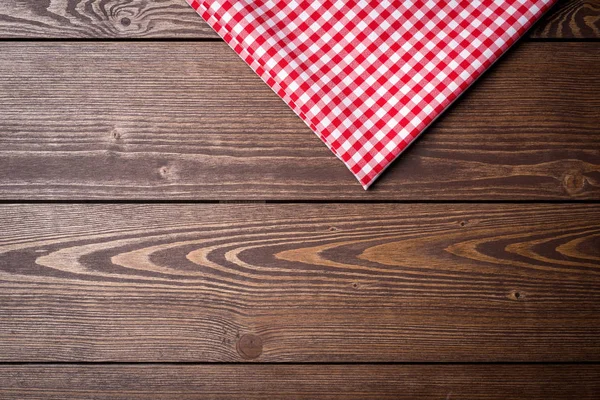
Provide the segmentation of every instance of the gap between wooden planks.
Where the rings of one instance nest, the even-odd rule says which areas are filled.
[[[173,362],[259,361],[264,362],[517,362],[600,361],[600,244],[600,206],[580,204],[380,204],[228,205],[209,204],[19,204],[0,207],[0,362],[70,361]]]
[[[371,190],[365,193],[347,169],[259,78],[223,43],[163,43],[131,42],[105,43],[4,42],[0,44],[0,199],[15,200],[48,199],[263,200],[595,200],[600,199],[600,43],[523,43],[511,52],[389,168]]]

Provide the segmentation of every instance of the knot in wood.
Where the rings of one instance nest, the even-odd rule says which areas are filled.
[[[111,135],[113,139],[118,141],[119,140],[121,139],[121,135],[119,131],[116,129],[115,129],[111,131]]]
[[[576,171],[565,174],[563,180],[563,186],[568,193],[571,194],[577,193],[583,190],[585,185],[585,179],[583,175],[577,171]]]
[[[252,334],[245,334],[241,336],[237,343],[237,350],[241,357],[245,359],[254,359],[258,357],[262,354],[263,346],[262,340],[259,336]]]

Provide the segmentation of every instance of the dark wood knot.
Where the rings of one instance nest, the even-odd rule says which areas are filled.
[[[254,359],[258,357],[262,354],[263,349],[263,345],[262,340],[259,336],[252,334],[245,334],[241,336],[237,343],[237,350],[241,357],[245,359]]]
[[[121,139],[121,135],[119,131],[115,129],[111,131],[111,135],[113,139],[118,141],[119,140]]]
[[[584,190],[586,181],[585,177],[577,171],[573,171],[564,175],[563,180],[563,186],[569,194],[575,194],[580,192]]]

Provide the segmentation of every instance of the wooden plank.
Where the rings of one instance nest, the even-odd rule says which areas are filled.
[[[0,6],[0,38],[29,38],[33,39],[44,38],[62,39],[73,38],[143,38],[220,39],[208,24],[183,0],[130,0],[125,2],[121,0],[23,0],[19,1],[1,1]]]
[[[111,43],[4,43],[0,45],[0,198],[13,200],[34,199],[111,199],[284,200],[306,199],[413,200],[437,199],[460,200],[489,199],[600,199],[600,43],[525,43],[500,62],[480,82],[389,168],[369,192],[365,192],[346,168],[303,123],[224,43]]]
[[[98,0],[85,1],[81,0],[22,0],[0,2],[0,38],[167,38],[218,39],[218,35],[182,0],[131,0],[126,2],[115,0],[102,1]],[[536,38],[600,38],[600,0],[564,0],[550,12],[546,19],[534,29],[532,36]]]
[[[549,39],[553,38],[570,39],[596,39],[600,38],[600,0],[563,0],[558,3],[534,28],[529,36],[537,39]]]
[[[78,399],[82,400],[155,399],[299,399],[471,399],[503,400],[513,398],[537,400],[569,399],[596,400],[600,391],[600,368],[596,365],[77,365],[15,365],[0,367],[0,397],[5,400],[49,400]]]
[[[126,362],[155,361],[374,362],[600,361],[600,205],[520,204],[274,204],[14,204],[0,207],[0,361],[117,361]]]

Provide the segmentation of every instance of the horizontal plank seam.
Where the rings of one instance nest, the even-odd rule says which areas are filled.
[[[103,361],[83,361],[79,362],[65,361],[32,361],[30,362],[0,362],[0,367],[5,366],[30,366],[65,365],[82,366],[86,365],[95,366],[110,365],[133,366],[156,365],[174,365],[201,366],[220,365],[224,366],[273,365],[383,365],[403,365],[407,366],[414,365],[516,365],[554,365],[558,366],[577,365],[600,365],[600,361],[570,361],[510,362],[500,361],[478,362],[454,362],[450,361],[432,362],[325,362],[188,362],[133,362]]]
[[[558,199],[546,200],[488,200],[484,199],[480,200],[434,200],[430,199],[420,200],[361,200],[357,199],[345,200],[246,200],[241,198],[232,200],[195,200],[177,199],[173,200],[141,199],[123,199],[107,200],[103,199],[87,200],[46,200],[0,199],[0,205],[37,204],[71,204],[75,205],[80,204],[160,204],[164,205],[189,204],[280,204],[284,205],[305,204],[513,204],[517,205],[522,204],[590,204],[595,205],[600,203],[600,199],[584,199],[562,200]]]
[[[534,38],[525,38],[521,41],[532,42],[543,42],[562,43],[585,42],[600,42],[600,38],[538,38],[532,37]]]
[[[225,43],[221,38],[6,38],[0,37],[0,43],[5,42],[83,42],[87,43],[92,42],[147,42],[145,43],[154,42],[194,42]]]
[[[220,38],[178,38],[174,37],[158,38],[117,38],[119,37],[111,38],[31,38],[27,37],[21,38],[8,38],[0,37],[0,42],[84,42],[88,43],[89,42],[199,42],[218,43],[225,42]],[[545,38],[527,37],[520,40],[520,42],[549,42],[568,43],[591,42],[600,42],[600,38]]]

